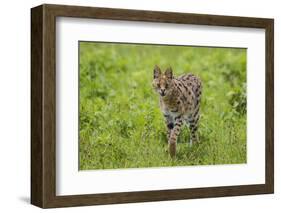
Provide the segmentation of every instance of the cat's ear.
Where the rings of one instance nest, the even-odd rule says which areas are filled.
[[[161,72],[160,68],[156,65],[155,64],[154,71],[154,79],[158,78],[161,74]]]
[[[174,78],[173,77],[173,72],[171,67],[170,67],[168,68],[167,68],[165,72],[165,76],[170,79]]]

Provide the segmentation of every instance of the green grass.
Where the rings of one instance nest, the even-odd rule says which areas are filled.
[[[152,167],[225,164],[233,164],[246,163],[246,53],[245,49],[191,47],[98,43],[80,42],[80,75],[79,154],[81,170]],[[155,63],[162,68],[171,66],[176,76],[184,73],[191,72],[200,77],[203,83],[203,89],[201,105],[201,117],[199,129],[200,143],[193,145],[192,147],[188,146],[189,132],[187,128],[183,128],[178,141],[176,159],[171,159],[167,151],[167,144],[165,123],[159,108],[159,97],[153,90],[151,85]]]

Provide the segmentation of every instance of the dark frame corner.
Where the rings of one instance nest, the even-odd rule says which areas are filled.
[[[90,205],[139,202],[200,198],[243,195],[262,194],[274,193],[274,20],[272,19],[226,16],[178,13],[147,11],[119,9],[84,7],[45,4],[31,9],[31,204],[44,208]],[[86,18],[137,21],[188,24],[256,28],[260,28],[265,29],[266,33],[266,147],[266,183],[257,185],[228,186],[188,189],[177,189],[153,191],[130,192],[116,193],[81,195],[56,196],[56,161],[55,146],[56,142],[55,138],[56,132],[55,124],[56,119],[55,72],[55,32],[56,18],[57,16]]]

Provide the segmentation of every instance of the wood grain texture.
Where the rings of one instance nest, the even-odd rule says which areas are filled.
[[[270,192],[274,193],[274,21],[272,20],[266,27],[266,59],[265,57],[266,64],[266,83],[265,81],[266,87],[266,114],[265,118],[266,130],[265,140],[266,144],[265,156],[266,156],[266,184]]]
[[[171,200],[228,196],[260,194],[273,193],[274,189],[274,75],[273,71],[274,63],[274,38],[273,33],[274,24],[272,19],[209,15],[146,11],[118,9],[102,8],[83,7],[59,5],[42,5],[31,9],[31,119],[31,203],[37,206],[44,208],[71,206],[124,203]],[[87,18],[118,20],[186,24],[206,25],[213,26],[246,27],[251,28],[262,28],[266,30],[266,124],[266,136],[265,140],[266,144],[266,184],[254,185],[200,188],[190,189],[178,189],[151,191],[112,193],[101,194],[56,196],[56,67],[55,69],[56,62],[56,17],[64,17]]]
[[[34,8],[31,15],[31,201],[34,205],[43,206],[43,189],[42,185],[43,175],[43,171],[42,162],[43,156],[42,123],[42,78],[43,42],[42,43],[43,35],[42,23],[43,19],[43,8],[42,6]]]

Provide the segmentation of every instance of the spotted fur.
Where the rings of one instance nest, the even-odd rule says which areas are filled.
[[[156,64],[154,69],[154,73],[153,86],[155,90],[160,96],[160,107],[166,122],[167,130],[167,135],[170,155],[174,157],[176,153],[176,142],[182,126],[185,122],[190,130],[190,144],[199,140],[197,130],[200,117],[200,102],[202,90],[202,84],[199,78],[192,74],[185,74],[178,77],[174,77],[172,69],[168,68],[163,74],[160,69]]]

